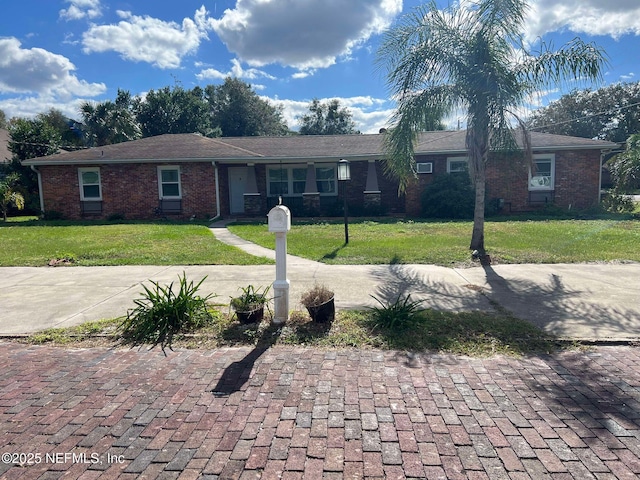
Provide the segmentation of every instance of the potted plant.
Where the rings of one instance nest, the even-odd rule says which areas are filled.
[[[317,285],[301,295],[301,303],[307,310],[313,321],[322,323],[334,320],[335,313],[334,292],[322,285]]]
[[[230,306],[233,308],[240,323],[244,324],[260,322],[264,315],[264,309],[269,300],[267,296],[270,287],[268,286],[261,290],[260,288],[256,289],[252,284],[248,286],[240,289],[243,293],[239,296],[231,298]]]

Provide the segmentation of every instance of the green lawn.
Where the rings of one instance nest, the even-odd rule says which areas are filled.
[[[149,223],[137,222],[113,223],[42,221],[19,218],[5,223],[0,221],[0,266],[43,266],[55,259],[69,259],[71,264],[84,266],[103,265],[154,265],[259,264],[272,262],[263,258],[253,257],[236,248],[225,245],[216,240],[206,224],[158,222]]]
[[[51,221],[47,222],[23,218],[0,223],[0,266],[42,266],[54,259],[70,259],[73,265],[129,265],[252,264],[271,263],[265,259],[251,256],[217,241],[204,223],[142,222],[103,223]],[[350,242],[344,246],[344,225],[340,222],[302,223],[295,221],[288,235],[288,251],[293,254],[327,263],[352,264],[422,263],[448,266],[470,264],[468,246],[472,226],[471,222],[438,222],[405,220],[353,221],[349,224]],[[502,221],[488,221],[486,225],[486,245],[494,263],[562,263],[624,261],[640,261],[640,220],[514,220]],[[232,232],[266,247],[275,248],[275,235],[269,232],[265,223],[230,225]]]
[[[409,221],[405,220],[353,221],[349,224],[349,244],[344,246],[344,226],[342,222],[299,223],[295,222],[287,237],[289,253],[322,262],[336,264],[368,264],[413,263],[444,265],[445,266],[469,264],[469,243],[473,224],[469,221],[453,222]],[[567,263],[621,261],[640,261],[640,221],[636,220],[518,220],[490,221],[486,222],[485,243],[494,263]],[[232,232],[246,239],[273,249],[276,240],[265,224],[239,224],[229,226]]]

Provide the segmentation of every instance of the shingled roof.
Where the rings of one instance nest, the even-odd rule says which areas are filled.
[[[328,160],[335,161],[341,158],[358,159],[377,159],[383,155],[383,134],[357,135],[305,136],[299,135],[276,137],[233,137],[209,138],[196,134],[167,134],[123,143],[58,154],[26,160],[23,164],[32,165],[123,163],[204,161],[239,162],[250,162],[289,160]],[[465,131],[436,131],[420,133],[416,146],[416,154],[465,154]],[[589,139],[531,132],[532,148],[537,151],[587,149],[603,150],[614,149],[619,146],[615,143]]]

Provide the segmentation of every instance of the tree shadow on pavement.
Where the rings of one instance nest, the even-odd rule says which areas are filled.
[[[593,293],[585,289],[570,288],[559,274],[550,274],[546,283],[522,279],[505,279],[490,266],[484,266],[485,277],[491,291],[487,295],[490,299],[509,311],[519,318],[530,322],[549,333],[561,337],[579,340],[605,340],[613,338],[640,339],[640,311],[634,309],[638,307],[631,302],[629,306],[612,306],[592,301]]]
[[[422,307],[448,311],[471,311],[475,310],[492,311],[491,303],[481,294],[480,289],[472,285],[459,286],[452,283],[441,281],[435,281],[425,277],[411,266],[395,263],[379,270],[377,275],[380,279],[380,284],[373,295],[383,302],[394,302],[399,298],[411,295],[412,299],[422,301]]]
[[[519,367],[525,366],[528,375],[522,376],[525,384],[536,394],[535,413],[551,424],[556,424],[556,429],[567,427],[584,443],[595,450],[592,455],[593,459],[609,457],[626,448],[635,451],[636,459],[627,465],[637,470],[633,473],[640,473],[640,396],[640,352],[636,349],[625,347],[607,347],[588,352],[580,351],[563,352],[541,358],[546,365],[541,368],[539,362],[521,362]]]

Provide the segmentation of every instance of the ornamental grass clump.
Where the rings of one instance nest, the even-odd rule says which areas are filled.
[[[379,303],[380,307],[370,307],[372,321],[376,327],[384,329],[393,329],[400,330],[408,327],[418,319],[419,313],[423,310],[421,307],[421,301],[412,301],[410,295],[403,296],[399,295],[395,301],[387,300],[381,300],[371,294],[371,297]]]
[[[143,285],[144,291],[142,298],[134,300],[136,306],[127,313],[127,317],[118,328],[118,334],[124,343],[134,346],[146,344],[150,344],[154,347],[159,344],[164,352],[166,347],[170,348],[175,334],[189,332],[205,326],[213,320],[207,302],[216,296],[212,293],[203,298],[196,293],[206,277],[196,284],[192,281],[187,281],[185,272],[179,279],[179,288],[176,294],[173,288],[173,282],[167,286],[162,286],[152,281],[152,288]]]

